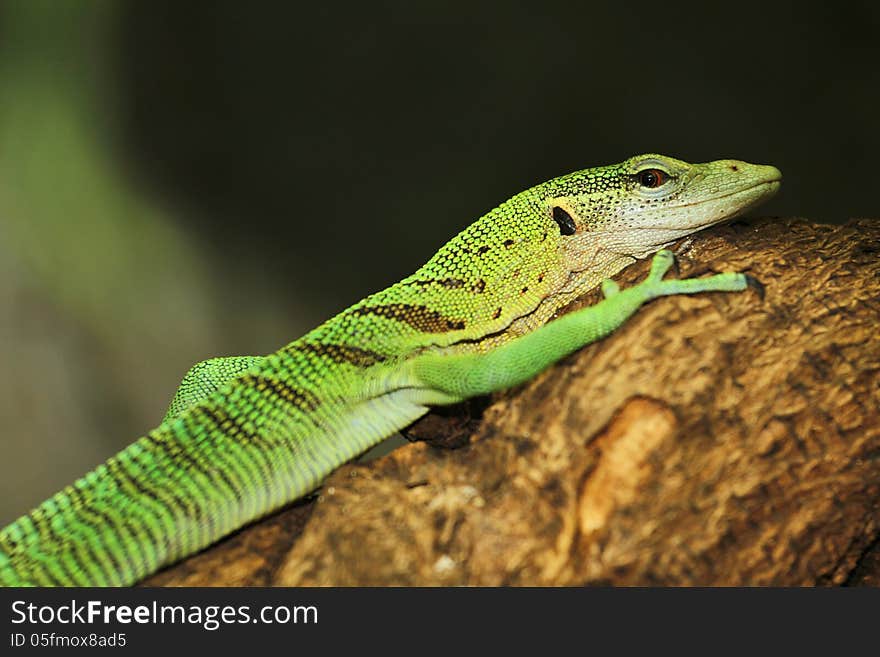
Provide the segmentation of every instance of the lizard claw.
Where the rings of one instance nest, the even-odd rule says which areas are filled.
[[[765,286],[756,278],[748,274],[744,274],[747,286],[755,290],[761,301],[763,301],[765,297]]]

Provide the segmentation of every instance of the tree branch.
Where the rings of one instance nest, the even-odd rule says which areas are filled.
[[[447,424],[429,418],[432,438],[462,447],[446,450],[423,442],[407,445],[374,462],[345,466],[329,478],[316,502],[301,503],[152,578],[147,584],[407,585],[754,585],[877,584],[880,579],[880,254],[880,224],[868,220],[832,227],[794,219],[733,224],[700,234],[680,260],[682,277],[732,270],[747,271],[766,285],[764,302],[753,292],[666,298],[652,302],[610,338],[587,347],[520,388],[495,397],[466,442],[448,435],[469,426],[458,414]],[[617,277],[624,287],[644,278],[648,262],[640,262]],[[596,293],[579,304],[596,303]]]

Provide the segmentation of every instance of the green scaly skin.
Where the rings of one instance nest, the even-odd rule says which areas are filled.
[[[315,489],[331,471],[425,414],[429,405],[452,403],[524,382],[560,358],[614,331],[645,302],[662,295],[740,291],[750,282],[744,274],[724,273],[700,279],[668,280],[661,278],[673,262],[670,251],[658,252],[647,280],[625,291],[606,279],[631,263],[701,229],[736,215],[775,194],[782,176],[776,168],[729,160],[693,165],[660,155],[643,155],[612,166],[589,169],[556,178],[518,194],[462,231],[413,275],[365,299],[270,356],[213,359],[195,366],[184,380],[160,426],[0,531],[0,585],[127,585],[205,547],[238,528]],[[547,323],[559,308],[602,283],[605,300]]]

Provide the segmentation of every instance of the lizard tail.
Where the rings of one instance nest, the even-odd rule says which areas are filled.
[[[292,457],[292,448],[269,444],[269,439],[249,431],[214,406],[206,405],[154,430],[0,531],[0,584],[7,586],[122,586],[134,583],[163,566],[197,551],[244,524],[315,488],[326,472],[316,464]]]

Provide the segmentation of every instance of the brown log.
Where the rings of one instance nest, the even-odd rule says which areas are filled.
[[[732,270],[749,272],[766,285],[764,301],[754,292],[671,297],[651,302],[610,338],[589,346],[518,389],[495,396],[466,441],[460,435],[471,426],[460,414],[445,424],[433,417],[414,432],[437,438],[442,447],[423,442],[407,445],[376,461],[345,466],[330,477],[317,498],[265,520],[145,582],[154,585],[230,584],[317,585],[757,585],[880,584],[880,222],[864,220],[838,226],[779,219],[720,227],[699,235],[679,259],[682,277]],[[640,262],[617,277],[624,287],[644,278],[648,262]],[[596,293],[578,303],[596,303]]]

